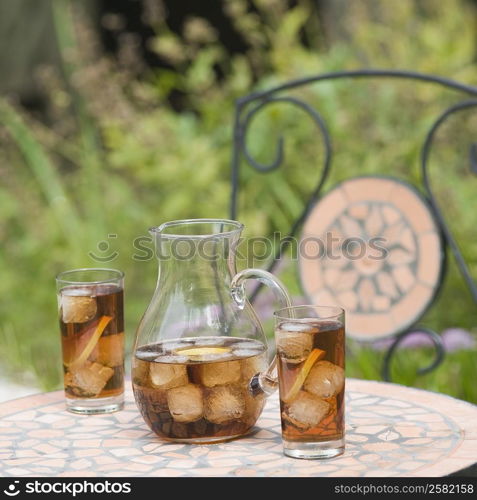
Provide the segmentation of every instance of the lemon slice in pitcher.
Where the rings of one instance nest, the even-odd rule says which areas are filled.
[[[183,356],[187,356],[195,360],[200,360],[204,358],[214,357],[230,353],[231,349],[227,347],[210,347],[188,347],[176,349],[174,352]]]

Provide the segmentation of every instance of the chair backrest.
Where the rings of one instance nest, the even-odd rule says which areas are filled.
[[[342,306],[347,311],[347,335],[362,341],[390,337],[394,340],[385,358],[382,377],[390,379],[390,360],[395,350],[405,337],[417,329],[416,324],[432,305],[441,285],[445,270],[446,247],[450,249],[473,299],[477,304],[477,286],[471,275],[467,264],[433,191],[428,165],[436,135],[448,118],[477,106],[477,88],[445,78],[410,71],[360,70],[324,74],[286,82],[279,86],[242,97],[236,103],[233,144],[230,217],[238,218],[238,201],[242,158],[259,173],[270,173],[285,164],[283,136],[279,138],[274,160],[268,164],[259,163],[251,154],[247,145],[247,133],[254,117],[269,105],[287,103],[305,112],[318,131],[324,153],[320,176],[300,215],[293,221],[283,243],[278,246],[267,268],[272,272],[290,243],[297,238],[300,279],[302,288],[310,303]],[[461,99],[439,112],[423,137],[412,137],[421,143],[419,182],[410,183],[394,176],[378,174],[346,178],[323,193],[333,165],[332,138],[325,120],[315,105],[294,94],[294,90],[329,81],[347,80],[353,82],[359,79],[406,79],[418,84],[431,84],[454,90]],[[444,351],[439,335],[423,325],[418,329],[429,336],[436,348],[436,357],[432,364],[420,370],[422,374],[433,369],[442,361]],[[471,171],[477,174],[477,144],[471,144],[468,157]],[[260,291],[258,286],[251,298],[252,302]]]

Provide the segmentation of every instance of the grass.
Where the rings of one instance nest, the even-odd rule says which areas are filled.
[[[392,382],[446,394],[477,404],[477,388],[473,382],[475,378],[475,351],[465,350],[446,353],[443,363],[436,369],[428,374],[419,376],[416,372],[419,367],[425,367],[433,360],[434,352],[428,348],[412,349],[404,348],[397,354],[392,366]],[[347,353],[347,376],[380,381],[383,353],[370,348],[353,346]]]

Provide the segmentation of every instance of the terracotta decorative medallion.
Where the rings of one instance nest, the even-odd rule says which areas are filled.
[[[338,305],[344,308],[347,314],[347,334],[352,337],[367,340],[393,335],[411,325],[421,316],[433,299],[440,284],[443,261],[443,251],[438,227],[424,198],[411,186],[397,179],[374,177],[362,177],[348,180],[338,185],[317,202],[308,216],[303,228],[300,243],[299,263],[302,286],[311,303],[319,305]]]
[[[268,400],[264,411],[252,433],[235,441],[209,445],[194,445],[164,442],[150,431],[137,410],[130,389],[126,393],[125,410],[106,415],[86,416],[66,412],[63,391],[42,394],[6,402],[0,405],[0,477],[7,476],[215,476],[239,477],[252,476],[443,476],[475,464],[477,445],[477,407],[443,395],[386,383],[348,379],[346,383],[346,449],[344,455],[333,459],[319,461],[295,459],[283,456],[278,398],[274,396]]]

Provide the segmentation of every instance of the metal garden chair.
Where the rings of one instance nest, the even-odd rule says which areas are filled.
[[[315,127],[324,153],[319,180],[313,187],[302,212],[288,230],[284,245],[278,247],[267,268],[273,271],[292,238],[299,237],[301,248],[307,248],[306,255],[299,256],[301,286],[310,303],[341,305],[347,312],[347,336],[367,341],[391,337],[392,342],[384,357],[382,375],[385,380],[390,380],[390,365],[393,355],[404,339],[417,330],[424,333],[435,346],[435,358],[429,365],[418,369],[419,374],[429,373],[440,364],[445,354],[440,335],[418,322],[433,304],[446,270],[446,249],[450,250],[475,303],[477,303],[477,287],[455,238],[444,218],[442,209],[433,191],[428,166],[436,134],[448,118],[477,106],[477,88],[445,78],[410,71],[378,70],[359,70],[323,74],[286,82],[279,86],[247,95],[237,100],[234,120],[230,215],[233,220],[238,217],[238,199],[240,188],[240,170],[245,162],[258,173],[266,174],[278,169],[285,163],[284,138],[280,136],[274,159],[267,165],[254,159],[247,145],[247,134],[255,117],[269,105],[287,103],[304,112]],[[351,84],[359,79],[377,80],[384,84],[398,79],[411,81],[416,85],[429,84],[454,90],[460,99],[436,115],[424,137],[414,137],[421,143],[420,158],[420,182],[413,184],[393,176],[372,175],[350,178],[324,191],[333,163],[333,141],[326,122],[319,110],[301,97],[293,94],[295,90],[326,82],[344,80]],[[471,144],[468,157],[471,171],[477,174],[477,144]],[[261,290],[259,285],[250,297],[253,302]],[[338,257],[328,255],[333,250],[338,250]],[[360,250],[361,255],[350,256],[354,250]],[[346,243],[347,255],[342,252]]]

